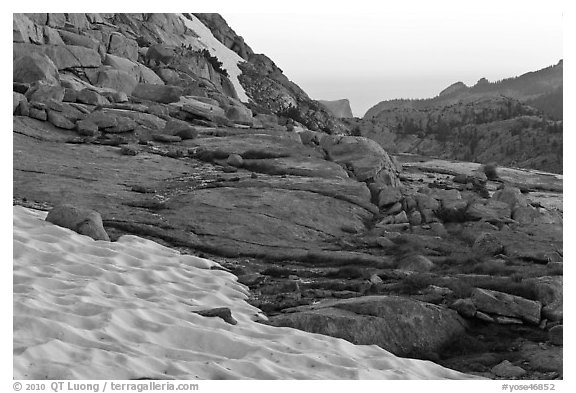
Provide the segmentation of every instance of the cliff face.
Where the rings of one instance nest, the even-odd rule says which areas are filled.
[[[313,100],[296,84],[288,79],[274,62],[264,54],[255,54],[242,38],[235,33],[221,16],[217,14],[199,14],[194,14],[211,30],[213,35],[223,44],[247,61],[240,64],[243,74],[239,77],[241,83],[253,102],[252,108],[259,111],[267,111],[288,117],[301,123],[312,130],[320,130],[330,133],[347,132],[346,126],[336,119],[334,115],[317,101]]]
[[[352,118],[353,116],[349,100],[347,99],[343,99],[339,100],[330,101],[322,100],[318,101],[332,113],[335,117],[340,118]]]

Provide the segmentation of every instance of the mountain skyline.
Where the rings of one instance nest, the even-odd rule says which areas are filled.
[[[383,100],[399,98],[431,98],[458,80],[472,87],[481,77],[493,81],[517,76],[555,64],[562,58],[562,13],[554,1],[543,7],[535,3],[503,2],[492,1],[464,6],[445,1],[436,6],[422,3],[412,9],[399,5],[373,8],[359,7],[357,13],[333,11],[318,12],[264,13],[221,13],[232,28],[247,41],[255,52],[268,54],[292,81],[300,85],[314,100],[349,99],[355,116],[363,116],[367,109]]]

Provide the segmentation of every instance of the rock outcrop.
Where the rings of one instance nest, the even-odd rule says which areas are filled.
[[[84,208],[79,208],[68,204],[64,204],[55,207],[50,211],[46,218],[46,220],[56,225],[71,229],[80,234],[88,236],[96,240],[102,240],[109,241],[110,239],[103,226],[101,217],[99,213],[93,210]]]
[[[352,111],[350,105],[349,99],[342,99],[340,100],[335,100],[331,101],[323,100],[318,100],[318,102],[328,109],[335,117],[340,118],[349,118],[353,117]]]
[[[311,306],[300,307],[271,319],[270,323],[277,326],[288,326],[314,333],[326,334],[345,339],[356,344],[375,344],[399,356],[423,358],[433,358],[441,347],[465,334],[466,323],[453,311],[438,306],[400,297],[388,296],[368,296],[364,297],[322,303]]]

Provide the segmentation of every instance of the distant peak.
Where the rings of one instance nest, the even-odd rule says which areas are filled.
[[[439,93],[439,96],[444,96],[463,90],[468,88],[469,87],[462,82],[460,81],[451,85],[443,90]]]
[[[479,79],[475,86],[486,85],[490,83],[484,76],[483,78]]]

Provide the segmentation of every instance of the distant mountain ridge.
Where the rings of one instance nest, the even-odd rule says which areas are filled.
[[[410,153],[443,158],[539,169],[557,173],[563,172],[563,121],[563,60],[555,65],[533,72],[491,83],[483,77],[471,88],[460,82],[454,83],[442,91],[436,97],[428,99],[382,101],[370,109],[362,119],[346,119],[355,136],[360,135],[376,140],[384,149],[393,152]]]
[[[534,102],[538,105],[538,99],[543,96],[552,96],[557,98],[562,89],[563,83],[563,59],[556,64],[533,72],[529,72],[516,77],[507,78],[500,81],[490,82],[483,77],[473,86],[469,87],[461,82],[456,82],[442,91],[438,96],[428,99],[419,99],[413,100],[399,99],[382,101],[368,110],[364,116],[365,119],[375,118],[381,111],[397,108],[408,108],[421,109],[441,105],[448,105],[460,102],[471,102],[480,98],[504,96],[524,102]],[[556,118],[560,111],[552,110]]]
[[[328,109],[335,117],[340,118],[350,118],[354,116],[351,109],[349,99],[341,99],[339,100],[318,100],[318,102]]]

